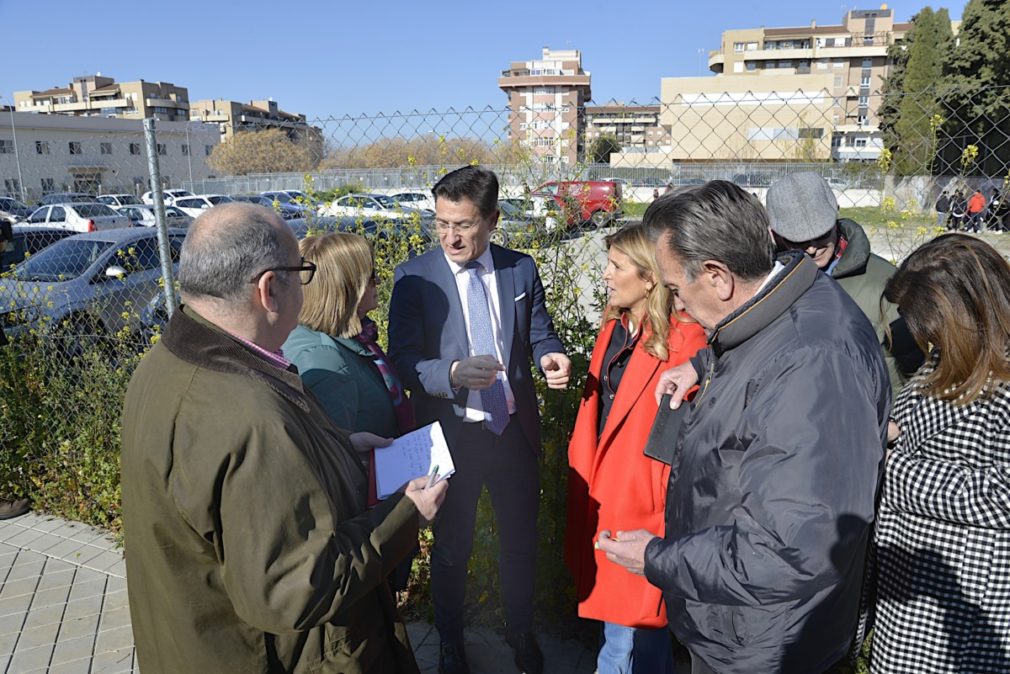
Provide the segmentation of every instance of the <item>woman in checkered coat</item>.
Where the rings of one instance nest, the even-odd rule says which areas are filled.
[[[952,233],[929,242],[909,256],[885,288],[884,297],[898,306],[917,342],[931,357],[898,396],[893,412],[895,443],[886,460],[883,490],[876,531],[878,574],[876,630],[873,639],[871,670],[874,674],[902,672],[1010,673],[1010,360],[1010,267],[997,251],[979,239]]]

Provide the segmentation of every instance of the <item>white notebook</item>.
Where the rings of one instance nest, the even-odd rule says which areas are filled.
[[[454,464],[440,424],[437,422],[397,437],[389,447],[375,449],[376,481],[377,498],[381,500],[393,494],[414,478],[431,476],[433,469],[437,466],[436,482],[448,477],[454,473]]]

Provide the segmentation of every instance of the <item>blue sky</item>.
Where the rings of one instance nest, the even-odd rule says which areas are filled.
[[[659,94],[660,77],[706,75],[707,51],[718,48],[723,30],[748,27],[838,24],[846,9],[880,7],[810,0],[622,3],[614,0],[481,2],[322,1],[217,3],[182,0],[166,3],[127,2],[120,0],[0,0],[0,24],[5,27],[0,70],[0,103],[11,104],[13,91],[65,85],[73,76],[98,72],[123,80],[167,81],[188,87],[191,99],[223,98],[243,101],[273,97],[283,109],[307,114],[309,118],[489,106],[504,108],[506,101],[495,80],[511,61],[538,57],[542,47],[582,49],[584,67],[591,72],[594,101],[646,102]],[[923,7],[921,0],[889,3],[901,22]],[[714,16],[708,11],[716,5],[727,9]],[[948,7],[956,19],[963,5]]]

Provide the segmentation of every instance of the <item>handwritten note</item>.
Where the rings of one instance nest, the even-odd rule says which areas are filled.
[[[389,447],[375,449],[376,479],[377,497],[381,500],[393,494],[409,481],[415,478],[430,475],[434,467],[438,466],[437,481],[451,476],[454,472],[454,464],[439,421],[396,438]]]

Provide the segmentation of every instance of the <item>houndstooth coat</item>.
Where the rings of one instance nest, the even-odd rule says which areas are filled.
[[[901,427],[900,440],[886,464],[883,494],[876,528],[876,547],[878,582],[875,632],[873,636],[871,670],[873,674],[944,672],[991,674],[1010,671],[1010,387],[1003,385],[992,396],[961,407],[923,396],[919,386],[928,366],[901,391],[892,414]]]

